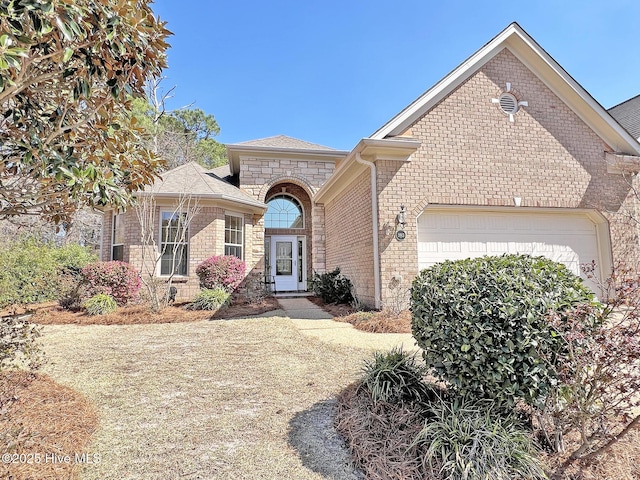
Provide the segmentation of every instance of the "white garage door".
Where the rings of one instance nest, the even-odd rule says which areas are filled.
[[[419,268],[423,269],[443,260],[452,260],[507,253],[514,254],[529,254],[535,256],[543,256],[564,264],[575,274],[582,275],[580,264],[595,261],[600,265],[596,226],[588,216],[582,213],[536,213],[529,211],[509,212],[438,210],[427,209],[418,219],[418,230]],[[592,289],[597,292],[595,285],[589,284]]]

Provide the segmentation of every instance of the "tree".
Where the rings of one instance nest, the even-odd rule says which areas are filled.
[[[167,168],[173,168],[194,160],[209,169],[227,163],[225,146],[214,139],[220,132],[219,126],[214,116],[206,113],[201,109],[188,106],[171,111],[165,110],[165,101],[171,95],[171,90],[163,95],[159,94],[159,87],[160,81],[150,82],[147,88],[147,94],[148,100],[140,98],[133,101],[133,112],[139,124],[143,127],[147,134],[149,148],[166,162]]]
[[[152,312],[157,313],[167,306],[174,275],[188,258],[186,254],[186,247],[180,247],[189,241],[189,227],[194,218],[200,213],[201,209],[197,199],[190,195],[181,193],[173,206],[167,225],[163,222],[161,228],[163,232],[161,236],[171,240],[174,245],[179,245],[176,250],[171,251],[167,243],[163,243],[159,246],[157,242],[158,236],[157,226],[159,222],[157,205],[153,195],[140,195],[134,207],[137,219],[140,225],[140,233],[141,249],[140,253],[141,279],[149,298],[149,306]],[[162,277],[157,276],[162,260],[168,258],[170,270],[169,274]]]
[[[125,205],[130,202],[133,192],[153,182],[161,162],[140,140],[143,130],[136,125],[136,118],[129,113],[132,98],[144,96],[144,83],[151,77],[157,77],[166,65],[166,38],[170,33],[152,11],[147,0],[1,0],[0,5],[0,151],[0,219],[22,214],[39,215],[56,223],[69,220],[77,206]]]

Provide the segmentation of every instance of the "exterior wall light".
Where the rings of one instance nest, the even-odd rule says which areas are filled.
[[[405,205],[401,205],[400,210],[396,217],[396,222],[400,229],[403,231],[406,223],[406,210]]]

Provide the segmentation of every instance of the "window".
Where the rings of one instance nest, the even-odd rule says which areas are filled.
[[[187,275],[188,254],[188,229],[185,223],[186,213],[166,212],[161,212],[161,242],[160,246],[162,254],[160,264],[160,275]]]
[[[242,216],[230,214],[225,214],[225,236],[224,255],[234,255],[241,259],[243,258],[243,224],[244,220]]]
[[[123,261],[124,257],[124,214],[114,214],[112,221],[112,245],[111,260]]]
[[[295,198],[285,195],[277,195],[269,200],[268,207],[265,217],[265,228],[283,228],[300,229],[304,227],[302,208],[300,204]]]

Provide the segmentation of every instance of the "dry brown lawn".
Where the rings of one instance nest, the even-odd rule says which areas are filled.
[[[370,355],[367,351],[326,343],[301,333],[285,318],[137,325],[53,325],[44,327],[43,340],[49,362],[44,370],[52,379],[79,392],[95,406],[99,419],[99,426],[85,452],[100,454],[101,463],[81,466],[82,479],[193,479],[197,478],[246,479],[290,479],[355,478],[347,459],[336,445],[337,435],[331,429],[327,413],[332,408],[335,395],[357,377],[362,361]]]

